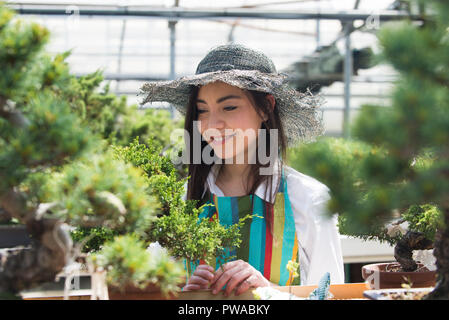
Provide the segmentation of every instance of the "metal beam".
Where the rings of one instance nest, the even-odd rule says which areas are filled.
[[[110,6],[88,5],[78,5],[79,12],[76,13],[82,16],[148,17],[179,20],[184,19],[236,18],[257,19],[275,19],[306,20],[338,20],[343,21],[366,20],[375,14],[379,21],[401,20],[407,18],[414,20],[421,20],[420,16],[393,10],[380,10],[375,13],[361,10],[348,10],[344,11],[338,10],[273,10],[251,9],[209,9],[165,8],[161,8],[137,6]],[[49,5],[37,4],[31,4],[9,3],[7,6],[17,11],[18,14],[51,15],[67,16],[66,8],[67,4],[53,4]]]
[[[169,75],[154,75],[138,74],[134,74],[126,73],[128,74],[107,73],[103,73],[103,78],[106,80],[128,81],[166,81],[170,79]],[[78,77],[85,76],[90,73],[75,73],[75,76]]]
[[[348,23],[345,27],[346,34],[345,39],[345,47],[344,72],[344,104],[343,127],[343,136],[348,139],[350,135],[350,130],[349,126],[350,120],[350,112],[351,90],[350,92],[353,70],[353,59],[351,47],[351,32],[352,24]]]
[[[386,95],[366,94],[352,94],[351,97],[354,98],[360,98],[381,99],[388,99],[391,97]],[[137,94],[137,90],[121,90],[117,91],[113,92],[119,95],[133,95]],[[319,94],[325,98],[342,98],[345,96],[342,94],[338,94],[334,93],[330,94],[326,93]],[[342,111],[344,110],[344,107],[329,107],[326,105],[321,107],[321,109],[335,111],[335,110]],[[350,110],[354,110],[358,108],[354,107]]]
[[[137,74],[127,73],[123,74],[111,73],[102,73],[105,80],[135,81],[166,81],[170,80],[170,75],[159,75]],[[397,76],[392,75],[390,76],[356,76],[352,78],[352,82],[363,83],[392,83],[397,80]],[[74,73],[78,77],[87,75],[89,73]],[[341,75],[336,81],[342,81]],[[185,74],[180,74],[179,77],[187,75]]]
[[[125,40],[126,24],[127,20],[125,19],[123,19],[122,23],[122,27],[120,39],[119,50],[117,65],[117,73],[120,74],[121,74],[121,67],[122,57],[124,38]],[[116,90],[119,90],[119,87],[120,81],[117,81],[116,86]]]
[[[176,27],[177,21],[175,20],[170,20],[168,21],[168,25],[170,32],[170,80],[174,80],[176,76]],[[174,116],[174,109],[172,105],[170,108],[171,117],[173,120]],[[175,9],[179,7],[179,0],[175,0],[174,6],[173,9]]]

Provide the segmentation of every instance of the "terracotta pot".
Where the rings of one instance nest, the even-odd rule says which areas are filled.
[[[169,294],[168,296],[164,296],[158,286],[154,284],[151,284],[146,287],[142,289],[136,287],[131,285],[126,285],[124,289],[112,286],[108,286],[108,290],[109,300],[169,300],[176,299],[176,296],[173,294]]]
[[[418,288],[430,287],[435,286],[436,280],[436,271],[430,271],[421,264],[418,264],[419,271],[411,272],[396,272],[391,270],[400,265],[397,263],[381,263],[377,264],[373,264],[362,266],[362,278],[370,285],[371,289],[401,288],[403,284],[411,284],[411,287]]]

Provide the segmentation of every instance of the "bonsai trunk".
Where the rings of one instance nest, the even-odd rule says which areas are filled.
[[[411,231],[407,231],[403,238],[397,243],[394,249],[394,256],[395,258],[401,266],[402,270],[405,272],[414,272],[417,268],[417,263],[413,259],[413,250],[424,250],[433,248],[433,242],[425,237],[423,233]]]
[[[53,281],[58,273],[62,270],[68,261],[71,255],[73,243],[69,234],[60,220],[54,219],[43,218],[34,211],[31,212],[25,208],[23,198],[20,193],[12,190],[0,196],[0,204],[9,215],[17,218],[26,225],[28,231],[32,239],[32,245],[28,247],[19,247],[0,250],[0,295],[14,295],[23,290],[44,282]]]
[[[449,208],[447,207],[442,210],[443,213],[445,225],[443,229],[439,229],[435,237],[435,245],[434,254],[436,258],[437,273],[438,275],[437,283],[435,288],[430,294],[426,296],[426,299],[432,299],[449,300],[449,227]]]

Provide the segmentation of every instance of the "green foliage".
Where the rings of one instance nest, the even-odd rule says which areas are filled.
[[[51,90],[55,87],[63,85],[63,80],[67,74],[67,70],[60,65],[60,55],[53,59],[43,53],[42,49],[48,39],[48,30],[34,23],[28,24],[20,20],[12,20],[13,13],[0,5],[0,68],[3,72],[0,83],[0,192],[19,184],[29,175],[40,171],[50,166],[57,166],[65,163],[70,159],[76,159],[82,152],[88,148],[91,133],[80,125],[79,119],[72,114],[67,102],[61,99]]]
[[[82,244],[82,252],[89,253],[93,253],[99,251],[105,242],[113,240],[118,233],[111,229],[99,226],[100,227],[90,227],[92,228],[84,227],[80,227],[76,228],[71,232],[71,236],[74,242]]]
[[[47,29],[35,23],[27,24],[20,20],[13,20],[13,12],[0,5],[0,70],[2,70],[2,77],[0,77],[0,96],[4,97],[8,99],[14,97],[22,95],[26,88],[28,77],[28,72],[34,67],[35,63],[34,59],[49,39],[49,33]]]
[[[376,240],[394,245],[400,238],[388,235],[384,225],[390,220],[391,209],[388,205],[392,197],[405,195],[399,194],[394,189],[405,185],[398,182],[390,188],[384,185],[383,174],[389,174],[390,177],[405,169],[394,166],[394,162],[387,158],[387,154],[384,148],[373,146],[361,141],[322,137],[314,143],[299,146],[289,150],[290,165],[299,171],[315,177],[324,183],[330,188],[332,195],[329,207],[331,213],[338,212],[338,225],[340,233],[358,237],[367,240]],[[423,232],[432,240],[437,229],[442,226],[437,214],[439,210],[434,206],[426,205],[421,206],[413,205],[402,214],[401,218],[409,222],[410,230]],[[435,158],[434,153],[428,149],[415,158],[411,167],[418,172],[426,170],[432,166]],[[347,214],[352,210],[359,210],[355,218]],[[371,215],[372,210],[379,210],[374,220]],[[368,186],[367,181],[372,181]]]
[[[137,106],[130,106],[130,110],[128,114],[123,117],[120,122],[116,124],[116,144],[124,146],[135,140],[137,138],[140,143],[144,143],[151,139],[154,146],[163,149],[170,149],[171,144],[170,137],[171,133],[176,129],[179,129],[183,127],[183,121],[178,121],[171,119],[171,115],[168,110],[146,109],[138,109]]]
[[[143,170],[148,178],[154,175],[169,175],[174,171],[174,167],[171,161],[166,157],[162,156],[161,151],[161,147],[157,145],[153,139],[148,140],[146,145],[139,142],[139,137],[135,137],[133,141],[128,145],[124,147],[113,147],[117,156]]]
[[[184,193],[184,187],[185,179],[180,179],[171,161],[166,157],[162,155],[161,147],[151,139],[147,141],[147,145],[139,143],[139,137],[136,137],[130,145],[125,147],[114,147],[115,154],[121,159],[128,163],[143,170],[147,179],[149,186],[154,190],[154,194],[160,202],[162,210],[159,214],[168,214],[171,208],[182,206],[182,197]]]
[[[7,144],[3,150],[1,157],[2,164],[17,168],[17,172],[23,172],[25,167],[30,168],[34,168],[51,163],[55,165],[62,164],[66,158],[74,157],[80,154],[81,151],[87,147],[92,134],[81,126],[76,116],[72,114],[66,104],[56,99],[50,95],[40,94],[30,100],[29,105],[21,107],[29,125],[23,127],[9,126],[7,132],[2,137]]]
[[[399,78],[391,94],[391,106],[364,105],[355,120],[351,129],[352,139],[348,141],[328,139],[292,151],[293,157],[292,166],[321,180],[331,188],[330,212],[340,212],[339,221],[340,232],[365,238],[375,238],[393,243],[399,239],[387,236],[383,225],[392,219],[395,212],[402,214],[401,218],[409,222],[410,229],[422,232],[430,239],[434,239],[436,230],[446,228],[441,222],[441,212],[448,212],[449,179],[447,173],[449,169],[449,78],[449,50],[448,21],[449,4],[444,1],[425,1],[426,6],[433,16],[426,16],[422,24],[403,21],[386,24],[377,34],[382,51],[381,58],[399,71]]]
[[[313,143],[300,145],[295,148],[289,149],[288,153],[289,165],[299,171],[309,175],[315,177],[329,187],[331,191],[332,197],[329,203],[329,213],[341,213],[338,217],[339,221],[340,232],[346,234],[350,234],[359,236],[376,234],[384,221],[378,220],[373,223],[368,223],[369,219],[361,209],[356,218],[362,221],[363,228],[358,227],[351,230],[351,226],[345,218],[345,213],[364,204],[368,206],[368,201],[374,197],[381,198],[384,194],[379,194],[372,190],[371,186],[367,186],[364,180],[364,172],[369,166],[371,171],[375,171],[377,166],[381,165],[382,161],[375,161],[369,160],[369,163],[364,162],[366,159],[377,159],[384,156],[385,152],[382,148],[373,147],[363,142],[355,140],[347,140],[339,138],[333,138],[323,137]],[[354,198],[359,200],[354,203]]]
[[[366,106],[356,120],[353,129],[354,136],[368,142],[384,146],[387,152],[382,169],[375,172],[366,172],[364,179],[370,183],[377,180],[383,181],[385,188],[395,187],[386,205],[391,208],[403,208],[415,204],[434,203],[439,206],[446,204],[449,185],[447,177],[444,173],[448,168],[449,115],[447,111],[449,107],[449,79],[448,74],[449,44],[447,33],[448,23],[447,17],[442,19],[441,12],[447,12],[447,5],[433,1],[428,3],[429,7],[441,6],[440,10],[434,10],[435,16],[420,27],[408,22],[395,23],[381,29],[379,36],[384,58],[400,72],[401,76],[392,93],[392,108]],[[391,168],[396,170],[387,170],[383,168]]]
[[[172,120],[170,113],[166,110],[158,110],[150,109],[142,110],[138,109],[137,105],[128,105],[126,96],[119,97],[110,92],[110,84],[107,83],[100,89],[104,79],[101,69],[92,73],[78,77],[71,76],[65,87],[59,88],[58,93],[70,102],[72,109],[93,132],[97,133],[111,144],[122,146],[126,146],[138,136],[141,143],[151,138],[157,146],[164,148],[170,146],[170,135],[174,129],[182,126],[182,122]],[[67,54],[63,60],[69,55]]]
[[[331,186],[340,184],[344,180],[352,180],[358,178],[357,165],[354,166],[371,153],[378,153],[382,151],[377,148],[373,148],[367,144],[360,141],[340,139],[336,138],[320,137],[314,143],[298,145],[296,148],[290,148],[288,151],[289,164],[293,167],[298,169],[306,174],[314,176],[319,176],[326,184]]]
[[[186,213],[185,211],[175,210],[168,215],[158,218],[152,229],[152,237],[164,247],[168,248],[171,254],[176,257],[185,259],[193,262],[203,260],[208,264],[212,264],[216,257],[224,260],[225,250],[232,248],[239,247],[241,242],[240,235],[240,230],[246,220],[250,215],[245,218],[241,219],[238,223],[228,227],[222,226],[216,218],[211,220],[204,218],[199,220],[198,215],[203,210],[206,204],[197,209],[192,208],[193,213]]]
[[[116,155],[127,162],[143,170],[146,174],[148,184],[161,204],[163,209],[160,215],[154,222],[151,229],[151,239],[160,243],[163,247],[167,248],[172,256],[179,258],[184,258],[191,261],[202,259],[210,262],[214,256],[223,256],[225,248],[237,246],[241,243],[239,230],[245,220],[243,218],[240,223],[228,228],[224,227],[216,220],[203,219],[199,221],[198,217],[204,206],[197,209],[195,201],[182,199],[185,193],[184,185],[187,179],[178,178],[174,167],[168,158],[160,155],[160,147],[154,145],[153,140],[147,141],[147,145],[140,144],[137,137],[128,147],[115,147]]]
[[[104,268],[107,272],[107,282],[117,288],[124,290],[128,284],[142,289],[151,284],[157,284],[165,294],[179,290],[178,285],[183,282],[184,270],[182,264],[171,259],[163,250],[152,252],[145,248],[145,243],[140,241],[138,237],[129,234],[127,235],[115,237],[113,241],[109,241],[105,243],[101,251],[91,255],[89,259],[95,266]]]
[[[121,116],[127,113],[126,97],[119,97],[109,92],[109,85],[105,86],[103,91],[97,90],[104,79],[100,70],[96,72],[76,78],[72,77],[70,84],[63,92],[71,102],[72,108],[89,127],[92,131],[100,134],[105,139],[109,139],[114,132],[116,124]]]
[[[408,210],[404,212],[402,216],[404,220],[409,222],[409,226],[410,230],[417,231],[423,233],[427,239],[434,241],[437,228],[438,229],[444,227],[444,222],[442,214],[440,210],[436,206],[428,204],[419,206],[417,205],[412,205]]]
[[[60,209],[53,209],[54,216],[65,217],[72,225],[89,227],[100,226],[113,229],[120,233],[134,232],[144,237],[153,219],[157,206],[156,200],[148,194],[148,186],[142,175],[142,171],[113,157],[112,152],[101,155],[94,155],[66,166],[61,173],[55,173],[52,182],[48,184],[45,196],[49,199],[56,200],[60,205]]]
[[[119,283],[129,276],[138,281],[157,281],[163,291],[172,290],[181,277],[181,267],[163,254],[149,257],[143,248],[149,239],[151,224],[160,208],[145,172],[117,157],[108,145],[113,141],[119,144],[128,144],[134,134],[138,132],[143,136],[157,134],[161,146],[169,146],[168,135],[172,127],[166,114],[151,111],[142,112],[134,106],[128,107],[124,97],[119,97],[109,92],[109,85],[99,90],[103,77],[100,70],[86,76],[76,77],[71,74],[66,59],[71,52],[66,52],[52,56],[44,52],[44,47],[49,38],[49,31],[35,23],[27,23],[15,18],[13,12],[0,5],[0,67],[2,74],[0,81],[0,211],[2,218],[12,216],[15,222],[26,223],[35,219],[58,219],[75,227],[71,234],[75,241],[86,242],[84,250],[90,252],[102,248],[104,241],[118,240],[114,246],[112,241],[105,247],[106,258],[110,259],[112,265],[123,266],[117,269],[112,269],[110,278]],[[134,238],[114,237],[132,232]],[[160,180],[156,185],[168,186],[169,181]],[[169,196],[161,192],[166,202]],[[175,175],[169,174],[168,179],[174,179]],[[44,259],[52,259],[51,253]]]

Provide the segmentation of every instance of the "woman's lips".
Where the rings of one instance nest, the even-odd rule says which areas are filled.
[[[226,136],[215,137],[211,137],[211,139],[210,143],[212,143],[216,145],[224,144],[225,142],[236,135],[236,133]]]

